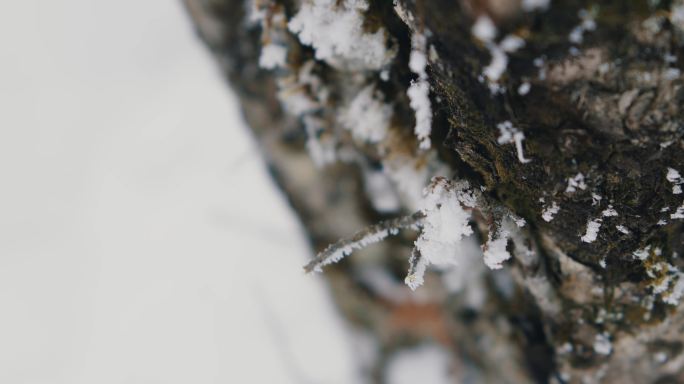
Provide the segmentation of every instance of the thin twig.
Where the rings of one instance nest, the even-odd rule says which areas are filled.
[[[400,230],[420,225],[420,223],[425,216],[422,211],[418,211],[413,214],[381,222],[368,227],[356,233],[351,237],[346,239],[342,239],[331,245],[316,255],[304,268],[307,273],[314,271],[320,271],[323,266],[337,262],[350,254],[355,250],[361,249],[371,244],[379,242],[389,236],[398,234]]]

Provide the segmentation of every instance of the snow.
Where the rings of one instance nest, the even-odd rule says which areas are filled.
[[[596,23],[594,19],[594,15],[588,11],[584,9],[580,10],[578,15],[582,21],[575,27],[571,31],[568,36],[569,41],[574,44],[582,44],[584,39],[584,34],[588,31],[592,31],[596,29]]]
[[[637,259],[642,261],[647,259],[649,257],[651,249],[651,246],[646,246],[645,248],[639,249],[635,251],[632,253],[633,257]]]
[[[505,121],[496,125],[500,133],[500,134],[496,142],[501,145],[506,144],[514,143],[515,144],[518,160],[522,163],[527,163],[532,160],[524,157],[522,142],[525,138],[524,134],[521,131],[514,127],[510,121]]]
[[[441,384],[450,384],[455,382],[450,372],[451,362],[452,358],[447,350],[435,344],[425,344],[412,348],[403,349],[394,353],[390,358],[385,369],[386,382],[389,384],[414,384],[418,383]]]
[[[672,194],[682,194],[682,184],[684,184],[684,180],[678,171],[672,168],[668,167],[667,170],[666,178],[669,182],[673,184]]]
[[[425,54],[427,41],[425,36],[415,31],[412,36],[412,50],[410,55],[409,68],[419,77],[415,80],[411,81],[407,93],[410,100],[410,107],[414,110],[416,123],[413,131],[419,140],[419,147],[424,150],[430,149],[431,145],[430,137],[432,120],[432,109],[429,97],[430,88],[427,75],[426,68],[428,62]]]
[[[461,187],[455,186],[443,178],[434,178],[430,185],[425,188],[423,204],[421,211],[425,214],[420,235],[414,244],[416,250],[421,257],[418,262],[414,263],[417,267],[413,273],[410,272],[405,281],[412,289],[416,289],[423,282],[423,275],[428,265],[433,264],[440,266],[456,265],[458,261],[458,255],[459,243],[464,236],[469,236],[474,233],[469,223],[471,214],[463,208],[462,204],[466,205],[474,203],[470,194],[463,190],[467,187],[467,183]]]
[[[502,50],[508,53],[512,53],[525,46],[525,41],[517,35],[509,34],[501,41],[499,45]]]
[[[470,213],[464,210],[454,191],[438,190],[442,188],[437,187],[435,191],[428,191],[428,195],[440,195],[436,201],[430,201],[431,196],[426,197],[427,205],[422,209],[426,216],[423,223],[423,229],[420,237],[416,240],[415,245],[426,260],[433,264],[455,264],[455,255],[452,251],[455,245],[460,241],[463,236],[468,236],[473,233],[469,223]]]
[[[681,206],[679,206],[675,212],[670,215],[670,218],[673,219],[684,219],[684,201]]]
[[[503,49],[497,45],[491,45],[488,46],[490,54],[492,58],[491,62],[484,68],[483,73],[490,82],[495,82],[499,80],[506,69],[508,64],[508,57]]]
[[[581,238],[582,242],[590,243],[596,240],[599,230],[601,226],[601,219],[594,219],[587,222],[586,232]]]
[[[551,0],[522,0],[522,9],[527,12],[530,12],[538,10],[547,10],[550,5]]]
[[[600,333],[595,336],[593,347],[595,352],[602,355],[610,355],[612,351],[612,345],[610,341],[610,335],[606,333]]]
[[[259,60],[259,67],[266,69],[273,69],[279,67],[286,67],[287,49],[285,46],[280,45],[271,43],[263,46],[261,52]]]
[[[601,215],[604,217],[614,217],[618,216],[618,214],[616,210],[611,206],[613,205],[609,205],[608,208],[603,211]]]
[[[531,86],[529,82],[524,82],[518,87],[518,91],[517,89],[519,95],[524,96],[528,94],[531,88]]]
[[[567,179],[568,185],[565,191],[567,193],[571,193],[576,192],[578,188],[582,190],[586,190],[587,186],[585,182],[585,178],[583,174],[579,173],[573,177]]]
[[[492,58],[491,62],[483,69],[483,74],[489,83],[490,90],[493,94],[501,92],[505,89],[497,83],[507,68],[508,62],[508,57],[506,53],[511,53],[516,51],[525,45],[525,41],[518,36],[511,34],[506,36],[500,43],[496,44],[494,40],[498,34],[498,30],[492,20],[487,15],[480,15],[471,28],[471,34],[485,45],[489,52]]]
[[[684,274],[679,272],[675,267],[672,267],[673,270],[677,270],[676,276],[677,280],[674,285],[670,282],[671,287],[670,292],[663,295],[662,299],[665,303],[676,306],[684,295]]]
[[[354,138],[363,141],[370,143],[377,143],[381,141],[385,138],[393,111],[392,106],[381,101],[375,94],[375,90],[374,86],[370,85],[364,88],[356,95],[347,108],[342,111],[340,117],[340,121],[345,128],[351,131]]]
[[[429,83],[423,79],[419,79],[415,81],[412,81],[407,91],[407,94],[410,100],[410,106],[415,112],[416,125],[415,126],[414,131],[419,140],[419,147],[425,150],[431,148],[431,143],[430,136],[431,132],[432,114],[431,104],[429,98]]]
[[[552,202],[551,206],[544,209],[542,213],[542,218],[547,222],[548,222],[552,221],[555,215],[559,212],[560,208],[560,207],[556,202]]]
[[[471,28],[471,33],[477,38],[483,42],[489,42],[493,41],[496,37],[498,33],[497,29],[493,22],[489,17],[485,15],[480,15]]]
[[[289,21],[288,26],[291,32],[297,35],[302,44],[309,45],[315,48],[315,57],[341,70],[379,70],[388,64],[394,58],[394,53],[386,50],[386,32],[381,28],[373,33],[366,33],[363,29],[363,12],[368,9],[368,2],[364,0],[304,0],[297,14]]]
[[[624,234],[630,234],[630,232],[627,228],[622,225],[617,225],[616,228],[618,231]]]
[[[512,257],[506,249],[510,235],[508,231],[502,228],[495,234],[490,231],[489,237],[484,249],[484,262],[492,270],[500,269],[503,267],[502,263]]]
[[[258,149],[244,125],[235,95],[230,92],[207,48],[198,40],[182,3],[162,0],[102,2],[71,0],[56,2],[7,2],[0,16],[3,68],[0,74],[0,104],[8,106],[0,116],[2,126],[16,128],[0,130],[0,172],[4,177],[0,196],[0,251],[3,263],[0,272],[0,362],[0,382],[9,383],[355,383],[359,382],[349,334],[332,303],[323,280],[302,274],[300,267],[311,250],[296,218],[272,182]]]

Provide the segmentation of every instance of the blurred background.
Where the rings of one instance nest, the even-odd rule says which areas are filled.
[[[326,287],[317,276],[305,276],[300,269],[310,251],[295,217],[272,182],[239,114],[237,103],[202,44],[198,41],[180,1],[27,0],[0,5],[0,364],[0,383],[357,383],[357,343],[330,303]]]

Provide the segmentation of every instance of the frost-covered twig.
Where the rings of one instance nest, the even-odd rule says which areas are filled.
[[[420,251],[417,247],[414,247],[411,256],[409,260],[409,266],[408,273],[405,279],[405,283],[412,290],[414,290],[423,284],[424,280],[424,274],[426,270],[428,262],[422,255]]]
[[[318,272],[321,271],[322,267],[337,262],[350,254],[355,250],[361,249],[369,245],[383,240],[390,235],[394,235],[398,234],[399,230],[413,227],[419,225],[425,215],[421,210],[410,215],[397,218],[381,222],[368,227],[358,232],[349,238],[340,240],[329,246],[324,250],[317,254],[304,268],[307,273],[314,271]]]

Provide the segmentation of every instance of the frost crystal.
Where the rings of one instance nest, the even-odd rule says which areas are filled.
[[[517,154],[518,160],[522,163],[527,163],[531,161],[531,160],[524,157],[522,142],[525,138],[524,134],[521,131],[514,127],[510,121],[505,121],[496,125],[499,130],[500,134],[497,140],[497,144],[507,144],[514,143],[516,147]]]
[[[259,67],[266,69],[273,69],[277,67],[285,67],[286,63],[287,51],[286,47],[281,45],[271,43],[263,46],[261,52],[259,60]]]
[[[501,269],[503,262],[511,258],[510,254],[506,249],[510,235],[510,232],[502,228],[495,232],[490,230],[489,238],[485,246],[484,259],[485,264],[492,270]]]
[[[681,206],[677,208],[677,210],[673,213],[670,216],[671,219],[684,219],[684,201]]]
[[[389,63],[394,56],[394,52],[388,52],[386,48],[386,38],[384,29],[380,28],[374,33],[366,33],[363,29],[363,12],[367,10],[369,6],[367,0],[306,0],[302,5],[298,13],[288,23],[289,30],[298,35],[300,41],[304,44],[314,46],[316,59],[322,60],[339,69],[352,70],[378,70]]]
[[[432,110],[429,95],[430,87],[426,70],[427,62],[427,58],[425,54],[426,48],[426,39],[424,35],[420,33],[414,33],[412,37],[412,49],[410,57],[409,66],[412,72],[418,75],[418,79],[411,82],[407,92],[410,102],[410,106],[415,112],[415,117],[416,123],[414,131],[420,142],[419,147],[422,149],[428,149],[432,146],[430,138],[432,119]]]
[[[678,171],[672,168],[668,167],[667,172],[666,178],[669,182],[673,184],[672,194],[682,194],[682,184],[684,184],[684,180]]]
[[[414,131],[420,141],[419,145],[421,149],[428,149],[431,147],[430,132],[431,134],[432,112],[429,97],[429,83],[423,79],[419,79],[412,82],[407,90],[407,94],[410,100],[410,106],[415,112],[415,117],[416,123]]]
[[[588,220],[585,235],[582,236],[581,239],[583,242],[590,243],[596,240],[599,230],[601,226],[601,219],[595,219],[593,220]]]
[[[618,231],[624,234],[630,234],[630,231],[625,227],[621,225],[617,225],[616,228]]]
[[[567,179],[568,185],[565,191],[567,193],[572,193],[578,190],[576,189],[578,188],[584,191],[587,187],[583,173],[579,173],[575,176]]]
[[[602,333],[596,335],[593,347],[595,352],[602,355],[609,355],[612,351],[612,345],[610,341],[608,333]]]
[[[493,22],[489,17],[483,15],[483,16],[478,17],[470,32],[478,39],[484,42],[490,42],[494,40],[498,32],[496,27]]]
[[[392,112],[391,106],[380,101],[374,96],[374,86],[367,86],[359,92],[346,109],[342,113],[340,117],[340,121],[344,127],[351,131],[354,138],[371,143],[377,143],[381,141],[385,138]]]
[[[530,83],[526,82],[524,82],[518,87],[518,91],[517,89],[519,95],[524,96],[528,94],[531,88],[531,87]]]
[[[471,28],[471,32],[474,37],[483,42],[489,51],[492,58],[491,62],[483,69],[483,74],[489,82],[490,90],[493,94],[504,91],[503,87],[496,83],[501,77],[506,70],[508,65],[508,57],[506,53],[514,52],[521,48],[525,45],[525,41],[521,38],[515,35],[507,35],[498,45],[494,41],[498,33],[497,28],[489,17],[482,15],[476,21]]]
[[[588,31],[592,31],[596,29],[596,23],[594,19],[594,15],[583,8],[581,11],[580,9],[578,16],[583,20],[580,24],[573,28],[573,29],[568,36],[569,42],[576,44],[582,44],[584,37],[584,33]]]
[[[644,248],[640,249],[637,250],[632,253],[633,257],[642,261],[647,259],[650,254],[651,246],[649,245]]]
[[[428,265],[433,264],[444,266],[457,264],[456,257],[459,243],[463,237],[471,235],[473,231],[469,224],[471,214],[463,208],[462,204],[466,206],[474,205],[474,196],[465,190],[468,184],[455,185],[444,178],[434,178],[430,185],[425,189],[422,212],[426,216],[423,221],[421,234],[415,242],[415,249],[410,261],[409,273],[405,280],[406,284],[412,289],[415,289],[423,283],[423,275]]]
[[[609,205],[608,208],[603,211],[602,214],[603,217],[613,217],[618,216],[618,214],[616,210],[611,206],[613,205]]]
[[[553,220],[554,216],[559,212],[560,207],[556,202],[552,202],[552,203],[551,207],[547,207],[542,213],[542,217],[545,221],[549,222]]]

